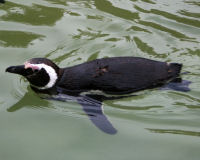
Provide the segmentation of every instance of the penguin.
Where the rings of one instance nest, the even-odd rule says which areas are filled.
[[[63,94],[74,97],[79,104],[83,107],[83,109],[89,117],[92,122],[102,131],[109,134],[115,134],[117,131],[109,121],[102,111],[102,102],[105,100],[123,98],[123,96],[117,97],[106,97],[102,95],[93,95],[89,94],[85,95],[80,94],[86,92],[93,90],[101,91],[107,94],[118,95],[128,94],[134,92],[157,87],[164,86],[167,84],[174,84],[169,86],[176,90],[188,91],[187,84],[182,88],[180,87],[176,87],[177,82],[181,82],[180,76],[182,65],[183,64],[162,62],[138,57],[113,57],[107,58],[98,59],[70,67],[62,68],[58,67],[54,62],[46,58],[34,58],[27,61],[22,65],[16,66],[11,66],[6,69],[7,72],[18,74],[24,76],[30,83],[31,87],[35,92],[53,95]],[[63,100],[63,98],[57,98],[53,97],[57,100]]]
[[[86,91],[95,90],[99,90],[109,94],[126,94],[146,89],[158,87],[170,82],[177,78],[180,74],[182,64],[176,63],[169,63],[152,60],[143,58],[135,57],[115,57],[111,58],[106,58],[98,59],[71,67],[60,68],[54,63],[50,60],[45,58],[34,58],[24,63],[24,65],[7,67],[6,72],[18,74],[23,76],[29,81],[31,86],[34,90],[41,91],[49,91],[54,90],[58,92],[61,90],[65,91],[66,93],[76,95]]]

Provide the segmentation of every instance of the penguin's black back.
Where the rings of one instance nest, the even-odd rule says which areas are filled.
[[[124,93],[128,93],[149,88],[151,88],[162,85],[168,81],[174,79],[179,75],[182,65],[177,63],[173,63],[169,64],[165,62],[161,62],[147,59],[143,58],[133,57],[115,57],[113,58],[107,58],[99,59],[71,67],[63,69],[63,75],[57,85],[68,90],[76,92],[80,92],[90,90],[101,90],[107,93],[118,94]]]

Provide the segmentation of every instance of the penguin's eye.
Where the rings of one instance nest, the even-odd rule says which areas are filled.
[[[33,74],[33,70],[31,68],[27,68],[29,69],[26,69],[26,73],[29,75]]]
[[[39,72],[39,70],[37,69],[35,69],[34,72],[35,73]]]

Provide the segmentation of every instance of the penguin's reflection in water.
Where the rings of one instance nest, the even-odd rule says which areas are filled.
[[[52,96],[42,96],[42,98],[41,98],[28,87],[28,92],[26,92],[24,96],[15,104],[7,109],[8,112],[14,112],[24,107],[36,107],[34,108],[41,107],[51,107],[50,99],[51,100],[56,100],[66,102],[70,101],[71,102],[77,102],[81,105],[83,110],[85,113],[89,118],[94,125],[102,131],[108,134],[115,134],[118,132],[117,131],[113,126],[106,116],[103,112],[102,105],[103,100],[109,100],[116,99],[116,97],[106,97],[102,95],[91,95],[73,96],[64,94],[60,94]]]

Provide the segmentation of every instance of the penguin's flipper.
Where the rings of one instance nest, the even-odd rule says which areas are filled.
[[[102,131],[108,134],[116,134],[117,132],[117,131],[113,126],[111,123],[104,114],[103,112],[102,103],[102,97],[97,96],[95,100],[94,98],[93,100],[94,96],[93,94],[91,98],[90,95],[85,95],[87,96],[81,96],[81,97],[77,99],[78,103],[82,106],[84,111],[88,116],[94,125]]]

